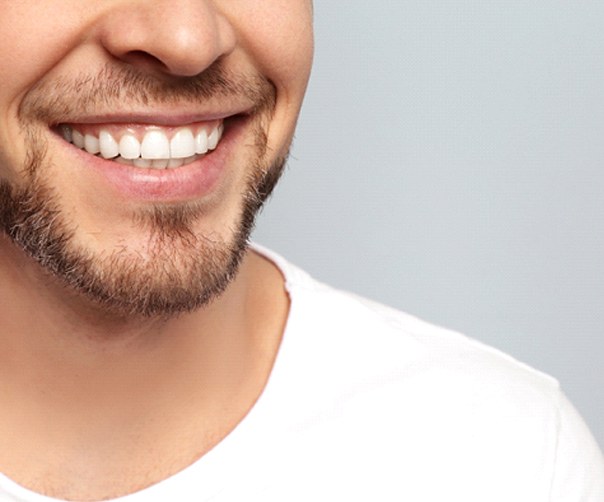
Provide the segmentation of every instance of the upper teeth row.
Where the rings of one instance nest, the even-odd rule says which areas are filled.
[[[62,127],[62,133],[64,138],[76,146],[94,155],[100,154],[104,159],[112,159],[119,156],[123,159],[130,160],[141,158],[151,160],[160,159],[164,160],[177,159],[186,159],[199,154],[203,154],[215,149],[222,135],[223,126],[221,122],[208,133],[203,127],[196,134],[191,127],[182,127],[177,130],[170,140],[167,135],[161,128],[154,128],[147,130],[141,142],[133,133],[125,132],[118,140],[107,129],[100,129],[98,136],[88,133],[84,134],[69,126]]]

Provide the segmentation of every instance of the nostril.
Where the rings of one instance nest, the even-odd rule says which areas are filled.
[[[127,52],[120,57],[121,60],[127,63],[135,66],[152,68],[155,69],[165,70],[168,68],[163,61],[157,57],[147,52],[140,50],[133,50]]]

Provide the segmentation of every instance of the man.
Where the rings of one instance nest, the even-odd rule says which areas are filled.
[[[559,391],[556,382],[474,342],[389,309],[323,286],[270,252],[247,244],[255,213],[271,191],[286,158],[310,70],[312,6],[310,0],[110,0],[83,2],[76,0],[4,1],[0,18],[0,219],[3,231],[0,256],[0,473],[0,500],[36,501],[61,500],[227,500],[604,501],[604,470],[601,454],[581,421]]]

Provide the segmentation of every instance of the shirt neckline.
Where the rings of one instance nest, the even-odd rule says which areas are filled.
[[[284,288],[290,299],[290,305],[281,341],[271,371],[264,388],[254,404],[238,424],[218,444],[197,460],[170,476],[138,491],[105,501],[106,502],[139,502],[165,499],[166,495],[172,498],[181,494],[177,492],[179,487],[190,486],[188,479],[203,479],[204,486],[201,492],[195,494],[195,501],[200,502],[214,498],[232,478],[234,457],[228,453],[248,447],[263,435],[270,433],[270,426],[263,417],[270,418],[264,411],[273,393],[274,383],[285,365],[281,362],[288,352],[290,325],[298,306],[294,301],[296,285],[300,281],[304,281],[308,276],[276,253],[256,243],[250,243],[249,248],[275,265],[282,275]],[[4,493],[19,502],[69,502],[65,500],[47,496],[24,487],[4,474],[0,472],[0,502]]]

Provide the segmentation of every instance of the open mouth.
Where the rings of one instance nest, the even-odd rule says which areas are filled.
[[[224,119],[175,127],[169,127],[156,125],[128,124],[60,124],[57,130],[66,141],[92,155],[118,163],[148,169],[173,169],[193,163],[216,149],[223,135],[224,127]]]

